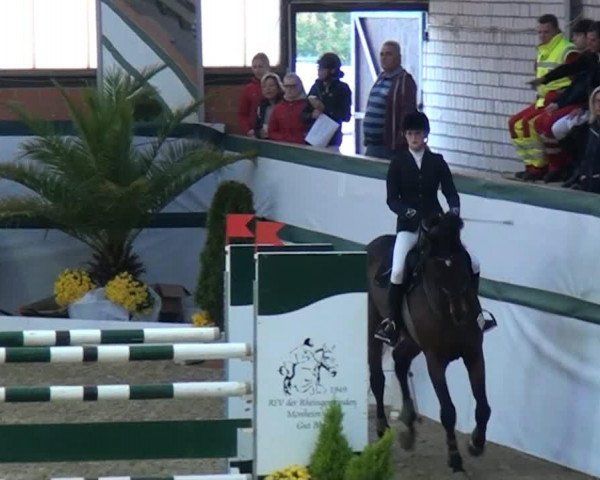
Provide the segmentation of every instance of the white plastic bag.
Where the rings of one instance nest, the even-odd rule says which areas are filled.
[[[86,293],[83,297],[69,305],[68,309],[69,317],[73,318],[89,320],[116,320],[129,321],[129,314],[126,309],[112,302],[105,297],[105,288],[97,288]]]
[[[99,288],[90,291],[77,301],[69,305],[68,309],[69,317],[73,318],[89,320],[111,320],[130,321],[130,315],[126,309],[119,305],[112,302],[105,297],[105,288]],[[159,316],[162,304],[161,297],[150,287],[149,291],[154,300],[154,305],[152,310],[149,314],[143,315],[134,315],[131,320],[150,322],[157,321]]]
[[[132,321],[154,322],[158,321],[158,320],[162,306],[162,300],[160,296],[151,288],[149,288],[149,292],[151,296],[152,296],[154,300],[154,304],[151,312],[145,315],[139,315],[137,314],[133,316]]]

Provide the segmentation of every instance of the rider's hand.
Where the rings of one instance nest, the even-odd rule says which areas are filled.
[[[453,214],[457,216],[460,216],[460,208],[458,207],[453,207],[449,209],[449,213]]]
[[[405,217],[408,219],[412,219],[417,213],[417,211],[416,210],[412,208],[408,208],[405,213]]]

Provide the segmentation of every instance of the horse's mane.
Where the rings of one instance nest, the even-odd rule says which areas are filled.
[[[464,225],[463,220],[457,215],[451,213],[447,213],[442,215],[436,216],[429,219],[424,222],[424,237],[426,248],[430,253],[440,255],[449,254],[464,250],[460,237],[460,232]]]

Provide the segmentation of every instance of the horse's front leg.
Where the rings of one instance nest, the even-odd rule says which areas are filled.
[[[377,340],[373,337],[376,328],[379,324],[381,320],[371,296],[369,294],[368,307],[368,358],[370,378],[370,386],[376,402],[376,415],[377,419],[376,430],[379,437],[381,437],[389,427],[387,417],[385,413],[384,400],[385,376],[383,370],[382,363],[383,345],[381,341]]]
[[[448,451],[448,466],[455,472],[459,472],[464,471],[462,460],[458,447],[455,433],[456,415],[456,411],[450,396],[445,375],[448,361],[440,359],[430,351],[425,353],[429,375],[440,404],[441,409],[440,416],[441,422],[446,432],[446,439]]]
[[[413,359],[420,353],[420,348],[411,338],[407,338],[394,349],[393,354],[396,375],[400,385],[403,401],[400,419],[406,430],[399,431],[399,439],[401,447],[406,450],[412,449],[415,441],[415,430],[414,423],[417,417],[413,401],[411,397],[408,381],[409,370]]]
[[[464,362],[467,369],[472,390],[476,403],[475,416],[476,422],[476,426],[472,433],[468,448],[470,455],[477,456],[483,454],[485,448],[487,424],[491,415],[491,409],[488,403],[486,392],[485,379],[485,361],[481,345],[474,354],[464,358]]]

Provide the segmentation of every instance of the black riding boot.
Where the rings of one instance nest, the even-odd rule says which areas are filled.
[[[390,345],[395,345],[399,340],[401,333],[405,331],[405,328],[401,312],[402,306],[402,302],[405,291],[404,285],[399,284],[390,283],[388,292],[389,318],[383,320],[375,332],[374,337]]]
[[[497,323],[493,315],[489,312],[491,319],[487,319],[483,314],[483,309],[478,313],[478,318],[477,320],[480,327],[483,332],[495,327]],[[478,296],[479,292],[480,273],[476,273],[472,275],[472,284],[475,291]]]

